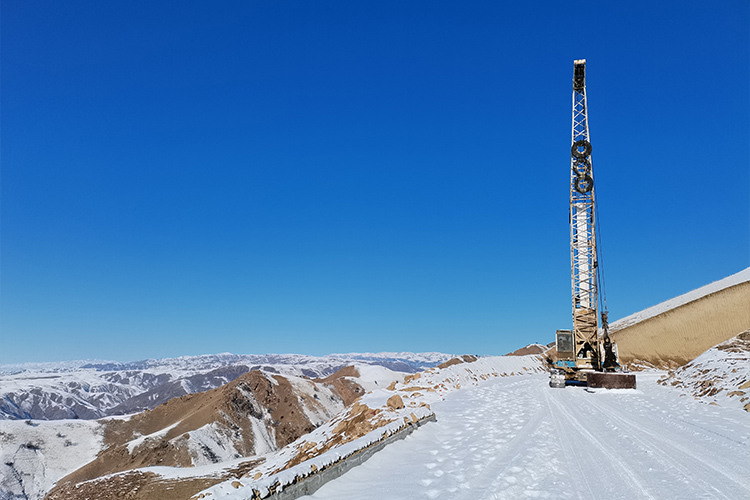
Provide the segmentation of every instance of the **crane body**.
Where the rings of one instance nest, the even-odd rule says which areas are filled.
[[[606,302],[602,300],[603,288],[597,233],[598,226],[593,174],[592,149],[589,132],[587,99],[586,94],[586,59],[574,61],[573,98],[570,174],[570,199],[569,204],[572,314],[573,330],[556,330],[557,358],[551,371],[550,387],[564,387],[566,383],[574,381],[600,387],[635,387],[635,375],[621,373],[617,349],[608,332]]]

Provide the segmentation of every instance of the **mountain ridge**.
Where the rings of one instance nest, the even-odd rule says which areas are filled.
[[[434,366],[453,357],[449,354],[430,352],[425,353],[389,352],[335,354],[319,357],[295,354],[240,355],[228,353],[141,360],[132,362],[84,361],[21,364],[0,366],[0,419],[93,419],[116,415],[125,415],[153,408],[175,397],[213,389],[230,382],[245,373],[256,370],[269,373],[314,379],[327,377],[344,367],[355,364],[381,366],[397,372],[412,373]]]

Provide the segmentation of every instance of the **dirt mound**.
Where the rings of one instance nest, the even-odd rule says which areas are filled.
[[[750,411],[750,366],[747,362],[750,351],[750,329],[727,341],[717,345],[689,363],[670,372],[659,380],[659,384],[674,387],[684,393],[692,396],[698,400],[712,404],[743,407],[746,411]]]
[[[620,329],[613,328],[612,335],[618,346],[620,359],[623,364],[653,366],[667,369],[683,365],[694,359],[712,347],[735,336],[739,333],[750,328],[750,282],[744,282],[715,292]]]

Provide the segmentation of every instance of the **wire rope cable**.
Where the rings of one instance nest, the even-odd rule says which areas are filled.
[[[599,301],[600,309],[606,317],[608,313],[604,276],[604,267],[603,250],[601,240],[601,234],[598,203],[594,202],[595,232],[596,248],[597,270],[597,280],[599,283]],[[592,197],[597,193],[594,185]]]

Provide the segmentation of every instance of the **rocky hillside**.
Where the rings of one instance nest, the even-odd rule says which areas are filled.
[[[345,407],[344,398],[330,385],[309,380],[289,378],[252,370],[220,388],[175,398],[151,410],[137,414],[127,419],[111,419],[106,421],[104,441],[106,448],[95,460],[64,480],[76,483],[116,472],[157,465],[176,467],[193,467],[261,454],[278,449],[319,426]]]
[[[59,483],[60,488],[99,477],[140,468],[157,466],[196,470],[219,463],[235,464],[250,456],[248,463],[254,463],[258,457],[277,450],[328,421],[365,392],[364,387],[385,386],[402,379],[405,375],[379,366],[361,365],[346,367],[322,379],[277,375],[257,370],[245,373],[222,387],[175,398],[154,408],[128,417],[111,417],[89,422],[77,420],[41,421],[0,421],[1,464],[0,499],[37,499],[64,475],[70,474]]]
[[[750,411],[750,329],[727,341],[718,344],[687,364],[669,372],[659,380],[660,384],[674,387],[686,394],[710,404],[719,404],[723,406],[735,406]]]

